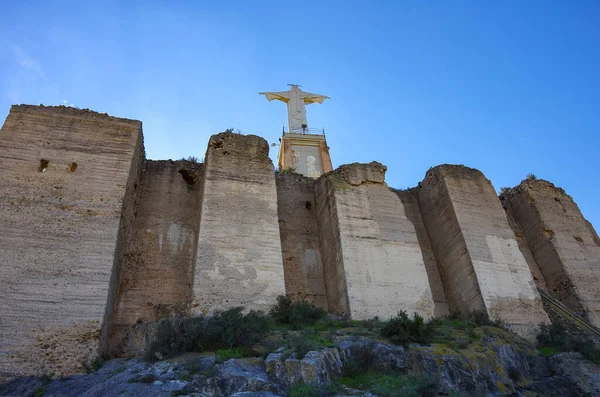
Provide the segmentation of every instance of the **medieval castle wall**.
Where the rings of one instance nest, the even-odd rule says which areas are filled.
[[[535,262],[531,267],[538,268],[542,276],[538,276],[547,287],[553,297],[595,326],[600,328],[600,244],[600,240],[592,226],[582,215],[576,203],[565,191],[546,181],[540,180],[525,180],[518,186],[504,193],[501,198],[508,212],[514,219],[519,232],[530,249]]]
[[[418,194],[425,222],[440,269],[451,311],[467,314],[479,312],[486,313],[491,319],[504,321],[516,331],[524,335],[537,333],[537,325],[549,322],[528,266],[523,256],[492,184],[480,171],[462,166],[442,165],[429,170],[424,181],[419,185]]]
[[[315,179],[298,174],[277,174],[276,178],[277,190],[277,202],[286,294],[305,299],[328,311],[328,303],[325,285],[321,254],[317,210],[314,193]]]
[[[114,315],[110,330],[109,354],[117,355],[125,350],[130,327],[138,323],[156,320],[177,309],[184,310],[183,305],[191,300],[194,265],[196,256],[200,216],[203,169],[203,165],[187,161],[155,161],[147,160],[145,166],[140,201],[137,207],[132,233],[126,244],[123,264],[120,271]]]
[[[399,306],[428,318],[434,315],[434,303],[414,226],[406,217],[402,203],[396,194],[388,188],[384,181],[386,167],[378,163],[345,165],[320,179],[320,188],[328,192],[320,197],[329,196],[335,207],[339,243],[334,247],[340,251],[330,254],[337,257],[335,262],[325,261],[327,290],[332,285],[334,290],[347,292],[345,306],[337,307],[337,313],[357,319],[367,319],[376,316],[388,318],[396,314]],[[317,206],[328,205],[318,201]]]
[[[241,305],[251,309],[267,310],[281,293],[310,300],[329,311],[359,319],[392,316],[402,309],[428,317],[457,313],[480,313],[507,323],[524,336],[533,337],[539,324],[549,322],[536,288],[543,288],[597,325],[600,306],[597,293],[600,241],[571,198],[545,181],[527,181],[498,198],[492,184],[479,171],[461,166],[442,165],[431,169],[418,187],[404,191],[391,190],[385,182],[385,167],[378,163],[345,165],[315,180],[295,174],[276,174],[268,156],[269,146],[262,137],[223,133],[211,136],[203,165],[184,161],[145,161],[140,122],[62,107],[13,106],[0,133],[0,190],[0,373],[78,373],[100,351],[114,356],[136,351],[141,326],[176,310],[195,315]]]
[[[413,188],[406,190],[393,190],[401,201],[404,208],[406,218],[411,222],[414,228],[419,245],[420,251],[428,278],[434,305],[434,315],[437,317],[442,317],[450,314],[447,300],[442,281],[438,264],[435,257],[429,236],[425,227],[417,195],[417,188]]]
[[[284,276],[277,207],[276,185],[273,164],[268,156],[269,146],[263,138],[230,133],[221,133],[211,137],[207,148],[199,236],[194,278],[194,297],[197,313],[207,313],[213,310],[242,306],[252,309],[268,310],[278,295],[285,294]]]
[[[68,108],[49,108],[29,106],[13,106],[0,132],[0,245],[0,372],[30,373],[48,371],[51,367],[57,374],[64,370],[82,369],[81,364],[97,355],[100,330],[114,286],[113,270],[118,261],[122,241],[130,230],[136,193],[139,188],[139,171],[143,161],[141,123]]]

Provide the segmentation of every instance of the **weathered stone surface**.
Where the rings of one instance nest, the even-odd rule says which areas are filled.
[[[578,353],[560,353],[550,358],[550,367],[553,373],[569,380],[576,388],[581,395],[600,395],[600,366],[584,360],[581,357]]]
[[[325,177],[321,177],[314,186],[315,201],[317,208],[317,220],[319,231],[321,251],[321,257],[323,265],[323,271],[329,312],[344,315],[349,314],[349,308],[346,275],[344,267],[340,235],[338,214],[336,204],[334,184],[329,182]]]
[[[286,294],[295,298],[303,298],[326,310],[328,309],[321,257],[317,216],[314,193],[315,180],[298,174],[276,174],[279,225],[283,259]]]
[[[407,369],[407,362],[405,350],[402,346],[392,345],[388,343],[382,343],[365,337],[355,336],[347,336],[336,339],[336,347],[342,352],[341,357],[346,361],[357,361],[361,359],[361,353],[367,351],[371,352],[373,361],[371,364],[373,369],[385,372],[403,370]]]
[[[480,312],[485,313],[492,319],[502,320],[522,335],[531,339],[535,337],[539,324],[550,323],[544,310],[533,279],[493,187],[480,171],[463,166],[443,165],[429,170],[423,182],[419,185],[418,196],[426,228],[439,266],[446,295],[451,311],[466,314]]]
[[[389,318],[401,310],[418,313],[427,318],[433,315],[434,305],[426,269],[414,225],[406,216],[406,211],[400,199],[383,181],[385,167],[378,163],[346,165],[322,177],[317,181],[315,194],[321,231],[324,272],[330,310],[337,314],[348,315],[354,319],[365,319],[374,317]]]
[[[532,382],[549,376],[548,368],[545,364],[545,358],[537,356],[537,351],[526,346],[508,345],[505,340],[486,339],[482,344],[474,344],[458,351],[443,345],[436,344],[429,346],[411,345],[408,351],[408,369],[412,372],[439,376],[440,383],[439,393],[445,394],[461,391],[465,391],[474,395],[496,395],[500,393],[513,392],[522,387],[528,386]]]
[[[193,268],[196,254],[200,215],[200,205],[203,170],[202,165],[186,161],[147,161],[142,186],[142,191],[132,234],[125,251],[119,284],[116,310],[111,330],[110,355],[140,353],[135,339],[130,341],[131,346],[127,346],[128,328],[136,323],[153,321],[175,310],[183,310],[192,297]]]
[[[515,220],[522,230],[526,241],[552,295],[573,311],[596,326],[600,327],[600,256],[600,241],[594,229],[581,213],[577,205],[569,195],[549,182],[541,180],[525,180],[521,184],[502,195],[502,201],[507,211]]]
[[[0,317],[0,372],[25,374],[46,372],[65,373],[81,372],[97,351],[100,331],[108,304],[112,304],[114,296],[114,281],[118,273],[123,244],[130,232],[139,187],[144,155],[140,122],[112,117],[85,110],[61,107],[22,106],[13,106],[0,132],[0,191]]]
[[[330,383],[341,376],[341,371],[343,363],[337,348],[326,348],[319,351],[310,351],[301,359],[296,358],[296,353],[286,358],[283,353],[271,353],[265,361],[266,369],[270,376],[280,383],[288,387],[297,384],[325,385]]]
[[[513,231],[520,250],[528,265],[537,288],[546,292],[551,293],[541,270],[537,264],[530,248],[525,238],[524,233],[521,227],[515,219],[512,213],[506,210],[506,212],[509,224]],[[504,194],[500,196],[503,207],[506,209],[503,199]]]
[[[399,197],[404,207],[406,217],[414,226],[425,267],[428,277],[434,303],[434,315],[437,317],[442,317],[449,314],[449,309],[438,266],[423,220],[417,197],[417,188],[402,191],[392,189]]]
[[[275,302],[277,296],[285,293],[284,276],[277,210],[276,187],[273,166],[268,156],[268,144],[263,138],[229,133],[221,133],[211,137],[206,155],[205,172],[199,238],[194,279],[194,298],[197,304],[197,311],[204,313],[211,310],[238,306],[266,310]]]
[[[227,396],[241,392],[254,392],[277,391],[277,387],[270,379],[265,369],[264,361],[254,358],[247,359],[231,359],[222,364],[216,366],[215,369],[214,381],[221,391]]]
[[[385,182],[385,174],[387,167],[377,162],[372,162],[367,164],[363,163],[354,163],[340,166],[335,170],[333,175],[342,183],[346,183],[354,186],[358,186],[364,183],[377,183],[381,184]]]

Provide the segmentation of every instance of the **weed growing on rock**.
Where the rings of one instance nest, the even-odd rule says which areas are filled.
[[[40,382],[40,386],[27,396],[30,397],[41,397],[45,395],[47,391],[47,387],[51,380],[54,375],[55,374],[44,374],[39,378]]]
[[[352,349],[351,355],[350,359],[345,362],[342,368],[342,377],[353,378],[360,375],[374,370],[377,357],[375,356],[374,349],[375,341],[371,341],[368,343],[363,344]]]
[[[410,376],[393,373],[387,374],[375,372],[364,372],[354,377],[343,376],[340,383],[351,388],[370,392],[375,395],[383,397],[418,396],[432,397],[437,395],[438,385],[438,380],[434,377],[425,375],[419,376]]]
[[[327,315],[326,311],[317,307],[313,304],[304,300],[293,301],[295,300],[287,296],[281,295],[277,297],[277,304],[271,308],[269,314],[277,323],[290,326],[294,329],[299,329],[305,325],[314,325],[320,320],[325,319]]]
[[[286,167],[288,168],[281,169],[275,172],[278,174],[291,174],[296,172],[296,169],[293,167]]]
[[[291,388],[288,394],[291,397],[327,397],[334,396],[338,394],[338,389],[335,384],[326,385],[320,388],[316,385],[304,384],[299,384],[291,387]]]
[[[332,342],[322,336],[316,331],[303,331],[298,334],[293,335],[289,337],[285,347],[287,347],[286,352],[288,354],[296,353],[296,358],[301,359],[310,351],[321,350],[325,348],[334,346]]]
[[[232,358],[242,358],[246,355],[244,349],[240,348],[232,348],[230,349],[221,349],[217,350],[217,361],[222,362],[226,361]]]
[[[185,161],[190,162],[196,164],[200,164],[204,162],[204,160],[203,158],[201,159],[195,156],[189,156],[186,158],[187,157],[183,157],[179,160],[181,161]]]
[[[528,175],[527,173],[526,179],[529,180],[537,180],[537,178],[535,174],[531,173],[529,173]]]
[[[434,326],[431,321],[425,322],[422,316],[415,312],[413,319],[411,319],[405,311],[400,311],[396,316],[385,322],[381,330],[381,335],[389,339],[392,343],[406,345],[411,343],[430,344],[433,335]]]
[[[140,377],[138,380],[141,383],[152,383],[157,380],[157,378],[154,374],[150,373]]]

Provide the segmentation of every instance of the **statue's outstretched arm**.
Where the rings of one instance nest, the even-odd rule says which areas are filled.
[[[330,99],[330,97],[322,95],[309,93],[307,92],[303,92],[303,96],[302,97],[304,101],[305,104],[317,103],[322,104],[325,99]]]
[[[289,101],[290,97],[290,92],[288,91],[284,91],[282,92],[260,92],[259,95],[265,95],[266,97],[269,101],[274,100],[279,100],[287,103]]]

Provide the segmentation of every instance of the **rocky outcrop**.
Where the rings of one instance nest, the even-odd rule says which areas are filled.
[[[547,360],[523,340],[511,336],[505,331],[489,327],[483,329],[485,336],[463,348],[439,344],[424,346],[412,344],[407,349],[363,336],[337,336],[333,347],[309,352],[300,359],[295,353],[287,354],[282,347],[265,359],[257,358],[232,359],[219,363],[213,355],[187,354],[171,360],[149,364],[137,359],[117,359],[106,362],[92,374],[52,380],[41,378],[20,378],[0,386],[0,396],[42,394],[46,396],[82,396],[87,397],[113,395],[130,396],[154,395],[159,396],[182,395],[205,396],[286,396],[293,385],[305,384],[324,389],[340,379],[344,366],[352,362],[368,366],[368,370],[391,374],[424,374],[438,378],[438,394],[466,393],[470,395],[493,396],[509,395],[522,396],[577,396],[598,395],[600,391],[600,366],[585,361],[576,353],[561,353]],[[368,396],[368,392],[354,390],[338,385],[338,396]]]
[[[270,354],[265,361],[267,371],[275,380],[288,387],[298,383],[317,385],[325,385],[330,383],[340,377],[343,364],[339,349],[334,348],[327,348],[320,351],[312,351],[307,353],[303,358],[299,359],[295,353],[287,357],[285,352],[278,352]]]
[[[578,393],[582,395],[600,395],[600,371],[598,366],[582,359],[578,353],[561,353],[550,358],[549,363],[552,373],[567,380],[576,388]]]

